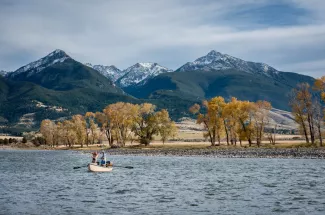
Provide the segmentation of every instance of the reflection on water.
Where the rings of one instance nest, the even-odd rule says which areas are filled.
[[[88,173],[86,167],[91,156],[77,152],[65,151],[0,151],[0,214],[106,214],[110,213],[123,214],[266,214],[325,214],[325,160],[254,159],[229,159],[186,157],[141,157],[111,156],[110,159],[118,166],[134,166],[134,169],[115,167],[111,173]],[[73,169],[74,166],[85,166],[79,169]]]

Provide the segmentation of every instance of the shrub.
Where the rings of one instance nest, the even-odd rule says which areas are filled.
[[[4,140],[4,145],[8,145],[9,143],[9,141],[6,137]]]
[[[35,146],[45,145],[46,143],[45,139],[42,137],[35,137],[32,141]]]
[[[23,136],[22,143],[27,143],[27,140],[25,136],[24,138]]]

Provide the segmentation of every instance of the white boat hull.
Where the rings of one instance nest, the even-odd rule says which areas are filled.
[[[113,168],[112,166],[107,167],[103,166],[100,166],[95,163],[90,163],[88,166],[88,170],[91,172],[110,172],[114,169]]]

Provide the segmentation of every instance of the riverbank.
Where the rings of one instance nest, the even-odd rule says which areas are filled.
[[[104,150],[110,155],[118,155],[141,156],[194,156],[207,157],[230,158],[275,158],[316,159],[325,159],[325,148],[222,148],[212,147],[210,148],[194,148],[190,149],[170,148],[146,148],[136,149],[128,148],[114,149],[110,149]]]
[[[206,157],[229,158],[284,158],[291,159],[289,158],[298,159],[325,159],[325,147],[319,147],[301,144],[274,146],[266,146],[258,148],[257,147],[223,146],[210,147],[210,146],[196,144],[186,145],[173,144],[160,146],[161,145],[154,145],[146,147],[145,146],[137,145],[128,146],[123,148],[110,148],[106,145],[98,145],[82,148],[78,147],[72,148],[63,147],[53,148],[46,146],[35,147],[30,144],[17,144],[9,146],[0,146],[0,150],[72,150],[87,153],[104,150],[110,155],[144,156],[171,156],[186,157],[195,156]]]

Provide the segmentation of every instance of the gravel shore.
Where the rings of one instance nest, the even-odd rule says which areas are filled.
[[[231,158],[284,158],[307,159],[325,159],[325,149],[321,148],[294,148],[290,149],[286,148],[281,149],[277,148],[272,149],[266,148],[240,148],[236,149],[232,148],[230,149],[110,149],[106,151],[111,155],[120,155],[143,156],[199,156],[208,157]]]

